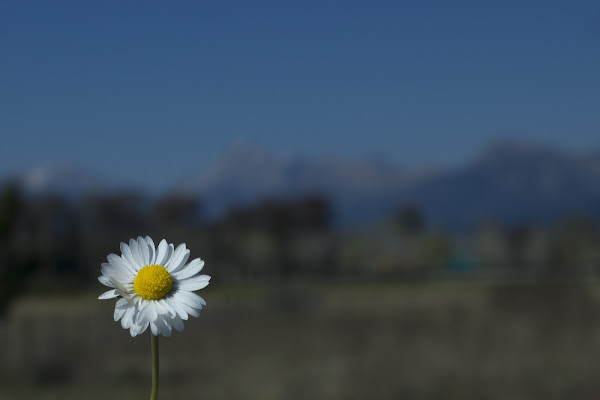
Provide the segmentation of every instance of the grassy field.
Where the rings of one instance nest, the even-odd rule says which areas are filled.
[[[161,341],[161,398],[166,399],[431,399],[596,399],[600,393],[600,382],[596,379],[600,370],[600,287],[596,284],[488,284],[480,282],[446,282],[434,284],[361,284],[331,285],[304,283],[224,288],[210,287],[202,293],[209,304],[201,318],[188,322],[183,333]],[[24,297],[17,302],[0,328],[5,350],[1,365],[0,399],[142,399],[148,397],[150,373],[149,336],[133,339],[112,320],[113,301],[98,302],[93,292],[74,296]]]

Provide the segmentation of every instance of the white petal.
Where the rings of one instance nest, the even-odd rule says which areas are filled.
[[[147,300],[140,297],[138,301],[137,302],[138,313],[137,314],[137,322],[142,321],[146,315],[147,314],[148,302]]]
[[[188,315],[185,310],[185,309],[181,303],[172,297],[167,297],[169,298],[165,299],[168,304],[172,307],[180,318],[184,320],[188,320]]]
[[[148,320],[144,320],[139,326],[138,332],[137,333],[138,335],[146,331],[149,325],[149,321]]]
[[[190,256],[190,251],[186,250],[183,255],[183,256],[184,257],[179,260],[178,259],[177,265],[173,262],[170,266],[170,273],[172,274],[179,271],[183,268],[184,268]]]
[[[126,310],[127,309],[115,309],[113,314],[114,320],[115,322],[122,318]]]
[[[133,338],[134,337],[138,335],[138,330],[140,329],[139,325],[133,323],[130,329],[130,334]]]
[[[114,285],[114,281],[123,282],[133,282],[133,277],[127,272],[114,267],[110,264],[103,264],[103,267],[101,269],[102,274],[107,277],[113,286],[111,286],[115,288],[118,287]]]
[[[140,297],[138,304],[138,307],[140,311],[142,311],[146,309],[149,305],[150,301]]]
[[[165,266],[166,266],[173,256],[175,249],[173,244],[169,244],[167,251],[167,256],[166,254],[165,260],[162,265]]]
[[[189,306],[183,303],[179,303],[179,306],[188,314],[194,317],[199,317],[200,313],[200,311]]]
[[[141,267],[139,264],[133,256],[131,249],[127,244],[123,243],[122,242],[120,247],[123,259],[129,263],[137,273]]]
[[[127,287],[122,284],[118,281],[114,279],[111,278],[111,282],[112,282],[115,288],[115,291],[120,295],[127,301],[132,304],[133,304],[133,298],[135,294],[131,288],[132,284],[128,284]]]
[[[198,295],[192,292],[183,291],[179,291],[174,294],[175,298],[181,302],[195,309],[202,309],[202,305],[206,305],[205,301]]]
[[[184,324],[182,319],[177,315],[171,320],[172,327],[173,326],[177,331],[182,332],[184,328]]]
[[[148,308],[147,306],[148,317],[151,322],[156,321],[158,317],[158,315],[154,301],[149,301]]]
[[[147,319],[144,319],[140,308],[142,305],[142,298],[136,302],[134,315],[132,320],[130,332],[132,337],[133,337],[141,333],[145,330],[145,327],[148,323]]]
[[[175,300],[177,300],[185,312],[195,317],[201,314],[199,312],[202,308],[202,304],[204,304],[204,301],[201,297],[194,293],[190,292],[178,291],[180,292],[175,293]]]
[[[145,320],[142,326],[141,332],[139,333],[142,333],[146,331],[149,325],[149,321],[147,320]]]
[[[127,299],[122,298],[117,301],[115,305],[115,309],[117,309],[121,310],[121,309],[125,310],[131,307],[131,303],[126,300]]]
[[[190,277],[196,274],[201,271],[205,263],[199,258],[195,258],[197,259],[192,260],[189,264],[182,268],[180,271],[172,273],[175,278],[180,281]]]
[[[171,336],[172,330],[171,324],[165,320],[167,319],[161,318],[160,317],[157,321],[157,325],[159,329],[159,330],[163,336],[167,337]]]
[[[138,324],[141,324],[146,322],[150,322],[150,308],[148,307],[144,307],[146,308],[140,309],[138,319]]]
[[[170,259],[164,266],[167,270],[167,271],[171,273],[175,268],[179,267],[180,264],[183,259],[186,252],[189,253],[189,250],[186,250],[186,246],[185,243],[181,243],[175,250],[171,258]]]
[[[177,315],[176,311],[173,308],[165,299],[161,299],[160,301],[159,299],[159,304],[164,308],[166,312],[165,314],[172,318],[176,317]]]
[[[124,330],[130,328],[133,320],[133,316],[135,311],[135,306],[130,306],[132,307],[127,308],[122,318],[121,319],[121,324]]]
[[[169,250],[169,246],[166,241],[165,239],[162,239],[157,248],[155,264],[164,266],[165,262],[168,260],[167,257]]]
[[[119,296],[119,294],[113,289],[112,289],[101,294],[101,295],[97,298],[101,300],[105,299],[109,299],[114,298]]]
[[[138,245],[138,251],[141,259],[144,266],[149,265],[150,265],[150,256],[149,252],[148,245],[145,239],[140,236],[139,235],[137,239]]]
[[[150,321],[149,326],[150,324],[151,331],[153,335],[157,336],[159,335],[159,331],[155,321]]]
[[[186,291],[192,291],[199,290],[207,286],[210,280],[210,276],[206,275],[197,275],[199,276],[194,276],[190,278],[179,281],[178,285],[177,285],[179,289]]]
[[[159,300],[154,300],[153,302],[156,311],[159,316],[164,316],[169,314],[169,313],[166,308],[162,305],[161,304]]]
[[[98,278],[99,282],[108,287],[114,288],[114,286],[110,280],[108,276],[102,275],[99,277]]]
[[[131,250],[132,256],[136,265],[137,265],[141,268],[145,266],[143,263],[142,259],[139,252],[138,245],[137,241],[134,239],[130,239],[129,244],[129,246]]]
[[[122,318],[125,312],[131,305],[126,299],[122,298],[116,302],[115,307],[114,316],[114,320],[115,322]]]
[[[115,254],[110,253],[107,257],[108,260],[110,264],[120,271],[126,272],[133,277],[134,276],[136,271],[130,266],[128,262],[125,261],[125,259]]]
[[[146,236],[145,239],[148,246],[149,254],[149,265],[154,265],[155,263],[156,256],[155,247],[153,240],[148,236]]]

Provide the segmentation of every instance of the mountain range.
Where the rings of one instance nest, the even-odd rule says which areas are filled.
[[[369,223],[388,217],[402,205],[411,204],[418,205],[429,223],[435,226],[452,227],[467,227],[485,220],[494,220],[508,224],[536,221],[545,223],[554,221],[566,215],[582,213],[600,218],[600,151],[578,153],[542,144],[514,141],[503,141],[491,145],[472,160],[458,167],[410,168],[396,165],[381,159],[354,160],[334,157],[315,159],[298,156],[282,156],[248,144],[237,145],[211,165],[172,190],[201,198],[208,217],[216,217],[235,207],[252,205],[264,198],[290,198],[311,193],[321,193],[331,200],[337,222],[343,224]],[[91,191],[119,190],[105,179],[77,168],[63,165],[28,171],[18,176],[28,194],[56,192],[72,197],[77,197]]]

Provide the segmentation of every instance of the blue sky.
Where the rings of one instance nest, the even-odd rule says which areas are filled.
[[[578,149],[600,148],[600,2],[508,1],[489,2],[309,1],[79,1],[21,1],[3,1],[0,5],[0,134],[4,142],[0,150],[0,174],[60,162],[78,165],[123,182],[163,188],[199,171],[240,140],[255,142],[275,152],[298,153],[316,157],[332,154],[358,158],[379,154],[399,164],[433,164],[462,162],[491,141],[508,136],[540,141]]]

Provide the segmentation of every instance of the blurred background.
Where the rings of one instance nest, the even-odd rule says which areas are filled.
[[[98,301],[100,265],[109,253],[119,253],[119,243],[141,235],[188,245],[192,256],[203,258],[212,284],[200,292],[208,304],[200,318],[187,321],[185,331],[161,342],[161,399],[192,399],[596,399],[600,394],[600,229],[600,3],[591,1],[415,2],[136,1],[98,2],[27,0],[0,3],[0,259],[0,399],[146,399],[150,389],[150,336],[133,338],[112,319],[114,301]]]

